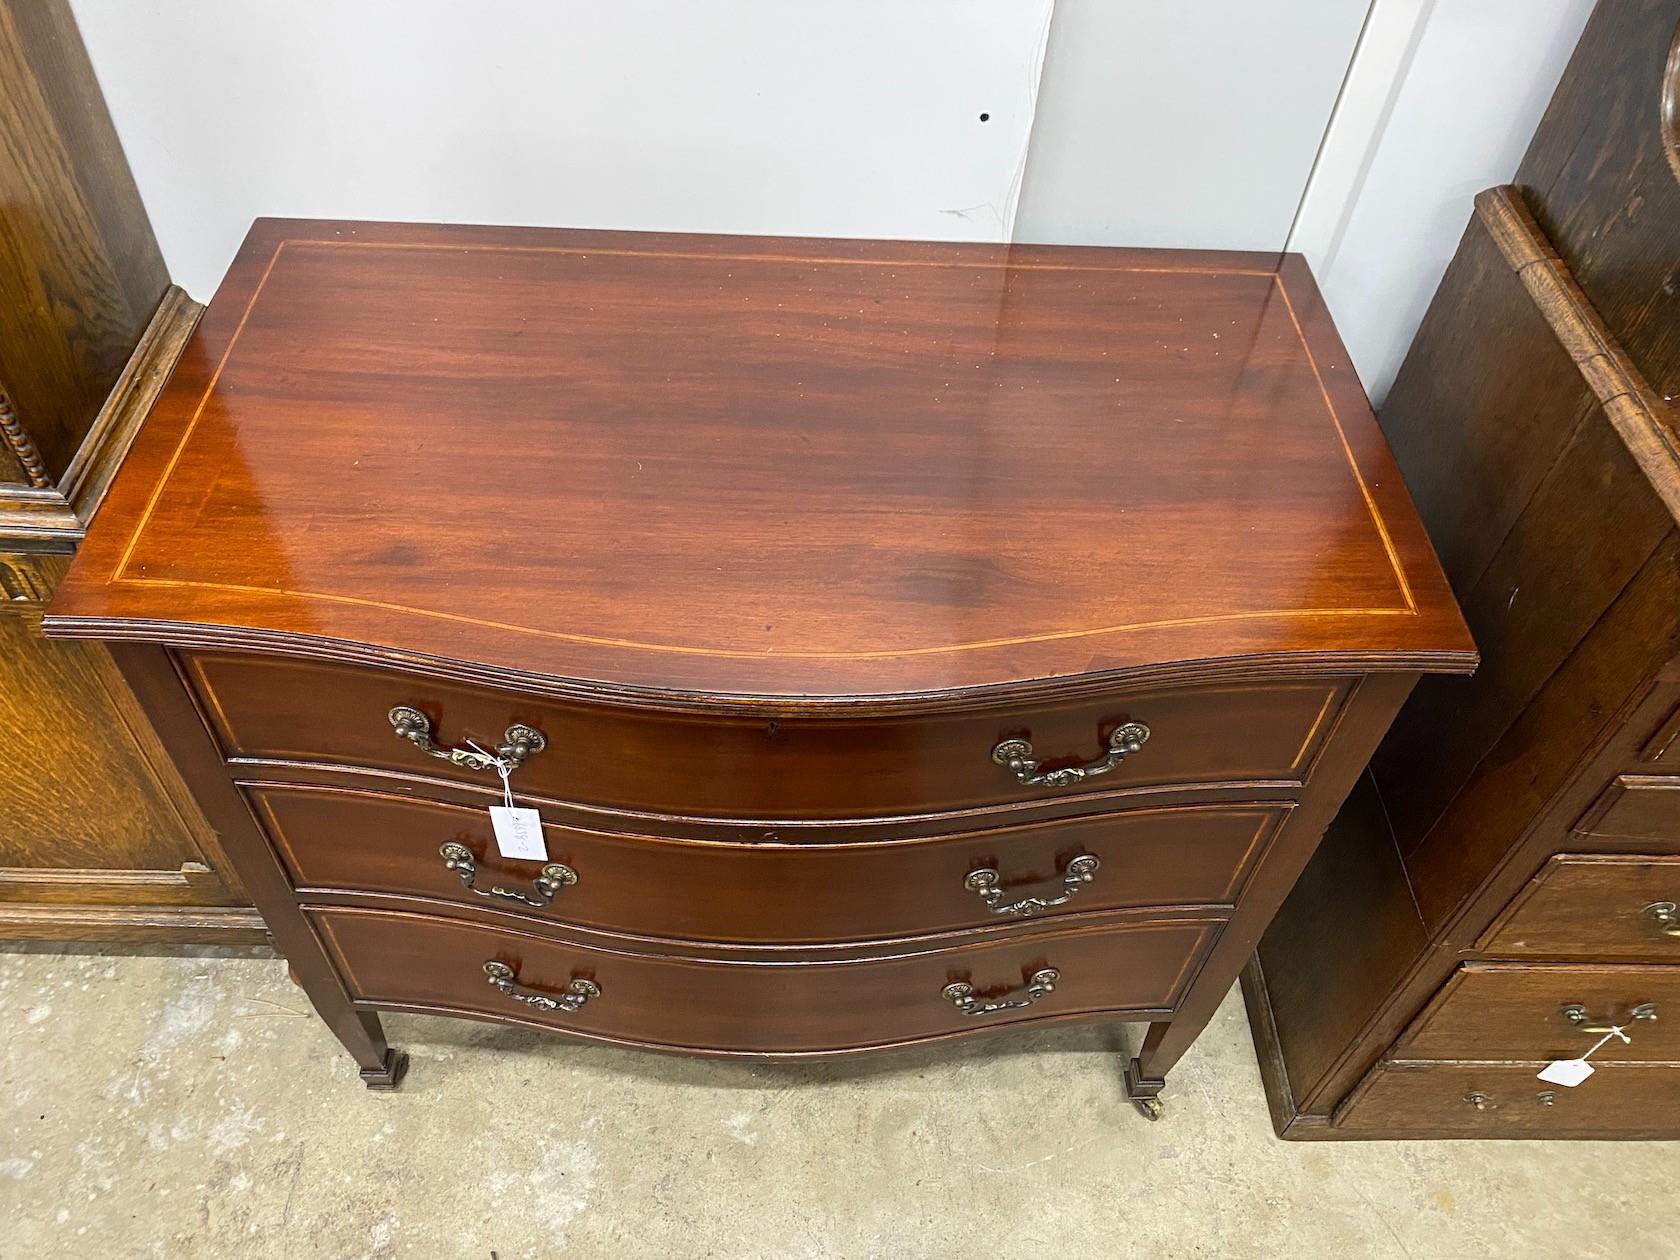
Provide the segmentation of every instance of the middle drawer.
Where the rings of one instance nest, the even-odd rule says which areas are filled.
[[[680,840],[603,832],[545,822],[547,858],[571,874],[538,886],[544,863],[506,860],[498,854],[486,809],[357,788],[248,782],[247,791],[299,889],[416,896],[633,935],[708,942],[833,943],[924,935],[1067,913],[1181,905],[1229,906],[1291,806],[1283,803],[1182,806],[1004,826],[933,839],[793,845]]]
[[[1680,1062],[1680,967],[1621,965],[1611,966],[1466,963],[1462,965],[1397,1043],[1391,1057],[1397,1060],[1535,1062],[1571,1058],[1590,1049],[1611,1025],[1623,1026],[1630,1042],[1612,1038],[1591,1056],[1594,1062]]]

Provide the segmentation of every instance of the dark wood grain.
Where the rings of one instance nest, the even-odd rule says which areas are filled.
[[[1152,1022],[1127,1088],[1146,1104],[1215,1010],[1421,669],[1468,670],[1475,653],[1305,263],[1240,255],[259,221],[115,482],[48,620],[55,634],[111,638],[160,719],[311,1000],[378,1086],[399,1075],[372,1010],[392,1007],[534,1022],[616,1042],[724,1054],[843,1053],[1051,1020],[1129,1016]],[[392,706],[420,709],[441,746],[493,745],[517,722],[547,737],[513,774],[513,790],[544,811],[550,855],[579,877],[544,910],[484,902],[444,868],[438,845],[462,839],[487,881],[513,885],[536,869],[495,856],[479,811],[495,778],[426,755],[391,730]],[[1008,890],[1058,891],[1067,862],[1099,856],[1098,878],[1042,918],[995,922],[963,879],[994,864]],[[485,957],[516,963],[531,989],[552,991],[585,967],[605,992],[575,1019],[545,1018],[486,985]],[[1066,979],[1031,1008],[970,1021],[938,993],[969,973],[989,994],[1065,961]],[[1003,738],[1028,739],[1045,770],[1087,767],[1124,722],[1147,724],[1149,740],[1103,773],[1025,782],[991,755]]]
[[[246,642],[387,660],[471,662],[527,686],[574,684],[719,696],[896,696],[1233,657],[1466,669],[1472,648],[1304,267],[1278,274],[1253,256],[267,221],[257,222],[124,471],[55,612],[57,632],[181,639],[209,626]],[[1183,555],[1197,556],[1197,581],[1182,581]]]
[[[42,460],[51,485],[64,473],[168,286],[168,277],[66,0],[7,0],[0,4],[0,163],[0,354],[0,381]]]
[[[273,941],[322,1018],[357,1063],[366,1082],[373,1088],[395,1088],[406,1062],[387,1042],[376,1013],[351,1008],[341,983],[311,926],[297,913],[280,913],[290,902],[291,893],[283,865],[259,829],[245,800],[223,771],[219,753],[166,651],[147,645],[114,643],[110,649],[114,662],[169,746],[172,756],[251,897],[268,912],[265,916]]]
[[[1523,1065],[1434,1063],[1385,1065],[1373,1078],[1369,1089],[1354,1099],[1332,1129],[1308,1132],[1308,1137],[1418,1138],[1510,1138],[1665,1139],[1680,1129],[1680,1097],[1672,1087],[1673,1066],[1610,1066],[1593,1076],[1591,1090],[1552,1087],[1534,1077],[1543,1062]],[[1480,1111],[1466,1099],[1473,1093],[1483,1095],[1484,1105]],[[1550,1105],[1542,1105],[1541,1094],[1550,1095]]]
[[[1663,850],[1680,850],[1680,777],[1664,775],[1620,775],[1606,790],[1600,800],[1576,826],[1583,834],[1641,841],[1646,848],[1658,847]]]
[[[539,1024],[557,1031],[646,1047],[766,1057],[854,1051],[1075,1016],[1146,1014],[1171,1009],[1215,929],[1210,923],[1181,922],[1144,924],[1102,932],[1044,926],[1009,943],[902,952],[897,957],[797,969],[741,963],[678,960],[595,948],[484,925],[455,923],[418,915],[368,910],[318,909],[308,912],[338,962],[353,999],[380,1006],[431,1010]],[[482,965],[491,960],[514,967],[522,989],[558,994],[574,976],[592,979],[602,992],[575,1014],[541,1012],[491,989]],[[966,1017],[941,995],[946,983],[965,980],[993,1001],[1023,988],[1027,977],[1046,965],[1062,973],[1054,991],[1027,1008]]]
[[[1444,928],[1509,860],[1513,838],[1525,836],[1537,822],[1544,822],[1544,833],[1533,838],[1542,845],[1529,868],[1504,877],[1507,883],[1524,879],[1549,850],[1573,844],[1569,830],[1634,755],[1634,747],[1649,729],[1640,715],[1671,708],[1680,688],[1651,682],[1680,651],[1680,624],[1673,612],[1680,604],[1680,539],[1672,537],[1665,542],[1569,658],[1514,721],[1429,834],[1406,857],[1420,911],[1434,932]]]
[[[1673,249],[1675,224],[1680,222],[1680,171],[1673,157],[1675,80],[1680,77],[1680,0],[1619,0],[1598,5],[1514,179],[1570,270],[1625,351],[1661,397],[1680,397],[1680,262]]]
[[[1005,906],[1031,896],[1059,898],[1067,862],[1083,855],[1096,858],[1101,866],[1066,905],[1037,912],[1039,921],[1111,909],[1186,905],[1231,906],[1289,806],[1283,805],[1206,805],[993,827],[931,840],[809,845],[705,843],[546,825],[548,858],[570,866],[579,879],[543,909],[468,891],[437,852],[444,843],[462,843],[474,856],[477,889],[503,888],[530,899],[542,862],[507,860],[498,855],[486,809],[363,790],[266,783],[246,786],[297,887],[410,895],[513,914],[541,923],[584,925],[641,936],[671,936],[704,942],[824,943],[914,936],[964,928],[1012,925],[1022,917],[994,914],[964,880],[981,867],[998,872]]]
[[[1671,1089],[1655,1071],[1609,1067],[1583,1091],[1556,1090],[1550,1109],[1537,1106],[1533,1066],[1508,1061],[1550,1052],[1518,1035],[1547,978],[1633,973],[1604,963],[1680,964],[1644,908],[1657,899],[1680,835],[1671,789],[1680,701],[1680,478],[1673,399],[1680,373],[1675,296],[1680,269],[1680,202],[1671,155],[1673,53],[1680,5],[1671,0],[1599,4],[1513,187],[1485,192],[1387,401],[1382,420],[1487,662],[1475,680],[1424,679],[1372,761],[1383,810],[1347,809],[1266,937],[1244,985],[1275,1125],[1288,1138],[1481,1136],[1672,1137],[1680,1131]],[[1433,1001],[1445,1022],[1427,1037],[1415,1023]],[[1473,1088],[1495,1096],[1480,1113],[1463,1101]],[[1557,965],[1519,970],[1493,964],[1518,957]],[[1457,1058],[1508,1060],[1472,1067]]]
[[[1624,960],[1680,963],[1680,938],[1664,935],[1644,911],[1653,902],[1680,901],[1680,855],[1555,855],[1489,931],[1480,948],[1494,957],[1560,959],[1583,956]]]
[[[1372,752],[1417,680],[1414,674],[1373,674],[1364,679],[1340,715],[1330,744],[1314,775],[1314,788],[1285,822],[1266,862],[1252,878],[1241,903],[1208,957],[1206,983],[1196,985],[1171,1022],[1151,1025],[1133,1067],[1137,1080],[1160,1080],[1186,1052],[1259,946],[1261,937],[1304,870],[1328,826],[1364,770]]]
[[[493,772],[460,769],[396,737],[387,716],[394,705],[411,705],[431,717],[436,743],[495,747],[515,722],[544,733],[551,747],[529,758],[513,777],[519,793],[548,800],[720,820],[727,825],[898,816],[1070,799],[1115,790],[1253,782],[1297,785],[1306,778],[1349,691],[1348,679],[1300,679],[1118,691],[1076,704],[989,706],[944,717],[922,714],[877,720],[808,718],[793,703],[749,716],[661,713],[604,704],[546,703],[522,695],[362,669],[331,668],[293,660],[194,653],[186,664],[228,756],[234,759],[361,766],[497,785]],[[1099,762],[1110,733],[1129,720],[1147,724],[1149,742],[1110,772],[1056,791],[1023,784],[991,752],[1004,738],[1026,737],[1047,767]]]
[[[1561,1014],[1566,1007],[1584,1007],[1587,1025],[1623,1025],[1631,1040],[1613,1039],[1592,1052],[1593,1064],[1680,1062],[1680,1022],[1662,1020],[1662,1014],[1680,1011],[1680,968],[1657,966],[1615,966],[1470,963],[1456,971],[1445,988],[1394,1047],[1396,1060],[1545,1062],[1574,1058],[1588,1051],[1603,1033],[1582,1031]],[[1655,1019],[1633,1019],[1632,1011],[1647,1004],[1657,1010]]]
[[[1264,1000],[1271,1039],[1281,1060],[1277,1070],[1302,1093],[1294,1100],[1310,1111],[1317,1087],[1429,944],[1429,932],[1422,922],[1373,779],[1366,774],[1330,824],[1319,847],[1266,932],[1255,955],[1257,975],[1264,986],[1263,994],[1251,994],[1251,1001]]]

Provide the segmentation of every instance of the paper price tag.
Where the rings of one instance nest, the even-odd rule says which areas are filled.
[[[534,809],[504,806],[491,806],[489,810],[499,851],[502,857],[515,860],[546,861],[547,855],[539,812]]]
[[[1537,1074],[1539,1079],[1545,1082],[1572,1088],[1579,1085],[1594,1073],[1594,1067],[1583,1059],[1555,1060]]]

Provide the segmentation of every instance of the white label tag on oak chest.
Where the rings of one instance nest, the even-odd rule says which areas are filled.
[[[516,860],[547,861],[547,855],[539,812],[534,809],[493,805],[489,810],[499,851],[502,857]]]
[[[1594,1067],[1583,1059],[1554,1061],[1537,1074],[1539,1079],[1546,1082],[1572,1088],[1578,1086],[1594,1073]]]

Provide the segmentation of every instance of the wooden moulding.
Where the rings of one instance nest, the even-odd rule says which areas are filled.
[[[58,485],[0,486],[0,548],[21,552],[69,553],[75,550],[141,424],[166,383],[204,308],[177,286],[170,286]]]
[[[53,940],[140,944],[179,944],[266,945],[272,943],[258,911],[245,907],[127,906],[0,903],[0,940]]]
[[[1483,191],[1475,200],[1476,213],[1595,396],[1620,437],[1673,517],[1680,522],[1680,410],[1651,389],[1617,342],[1542,231],[1516,187],[1507,185]]]

